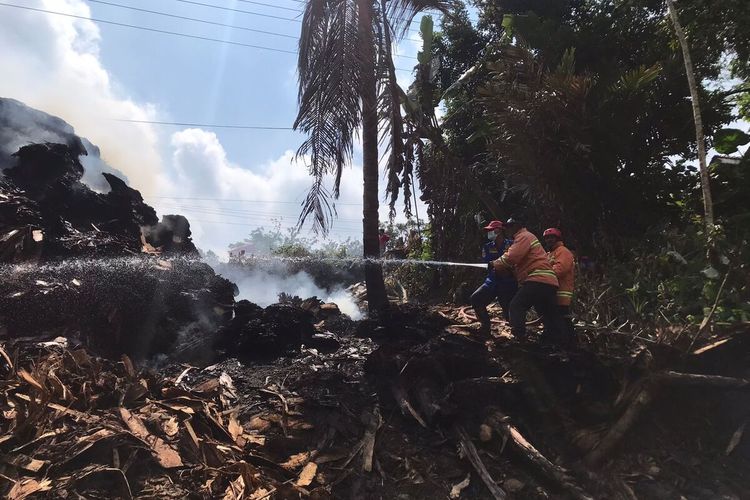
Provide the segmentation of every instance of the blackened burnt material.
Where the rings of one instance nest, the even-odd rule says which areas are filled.
[[[315,332],[314,324],[315,318],[311,312],[300,307],[289,304],[274,304],[264,309],[245,300],[238,302],[235,308],[235,316],[227,327],[217,333],[216,348],[230,353],[234,356],[245,359],[267,359],[298,352],[302,344],[309,344]]]
[[[76,338],[100,355],[116,357],[123,353],[142,359],[155,354],[173,352],[181,346],[195,347],[203,341],[210,343],[210,337],[232,317],[235,285],[215,274],[208,265],[192,260],[167,258],[173,256],[197,256],[197,250],[191,240],[188,220],[181,216],[167,216],[159,223],[155,210],[145,203],[140,193],[112,174],[102,173],[110,188],[107,193],[96,192],[82,182],[84,168],[78,158],[87,153],[81,143],[74,141],[68,144],[45,143],[23,146],[13,156],[15,163],[0,176],[0,263],[38,263],[43,265],[0,265],[0,337],[53,337],[58,335]],[[160,256],[145,255],[143,249]]]
[[[192,242],[190,226],[188,219],[181,215],[164,215],[160,223],[152,227],[144,228],[144,234],[149,243],[160,250],[165,253],[178,254],[197,257],[198,253],[196,248]]]
[[[0,184],[0,195],[4,198],[0,212],[0,235],[21,227],[42,230],[41,260],[51,260],[78,257],[107,257],[139,254],[142,247],[142,229],[148,243],[167,253],[197,256],[197,251],[191,239],[188,220],[181,216],[166,216],[160,223],[154,209],[145,203],[140,193],[112,174],[102,173],[110,188],[107,194],[97,193],[81,182],[85,170],[78,158],[87,153],[81,144],[42,143],[24,146],[14,154],[17,163],[4,171],[5,177]],[[20,260],[17,256],[8,260]]]
[[[158,221],[154,210],[144,203],[140,193],[110,174],[104,174],[111,188],[108,194],[96,193],[81,182],[83,167],[79,161],[80,151],[63,144],[44,143],[24,146],[15,155],[18,163],[13,167],[5,170],[5,189],[14,188],[24,195],[15,198],[16,212],[37,213],[38,217],[13,217],[11,213],[1,213],[0,231],[4,232],[13,227],[27,224],[43,232],[42,260],[76,257],[116,256],[141,253],[141,226],[155,225]]]
[[[159,353],[171,353],[187,344],[210,343],[210,337],[231,318],[234,299],[232,283],[216,275],[209,266],[201,262],[179,259],[164,261],[146,257],[135,257],[124,259],[78,260],[43,266],[10,266],[0,270],[0,325],[4,329],[0,336],[49,338],[64,336],[78,340],[100,355],[116,358],[125,353],[137,359],[146,358]]]

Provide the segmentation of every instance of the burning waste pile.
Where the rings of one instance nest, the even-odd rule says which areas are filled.
[[[198,259],[198,252],[192,241],[189,222],[181,215],[165,215],[159,220],[153,208],[144,203],[141,194],[112,173],[102,172],[102,179],[109,188],[105,194],[93,190],[83,182],[87,174],[81,161],[93,145],[75,135],[66,123],[7,99],[0,99],[0,117],[0,138],[5,141],[0,149],[0,166],[6,167],[0,180],[0,262],[5,263],[0,269],[0,335],[11,338],[33,335],[66,336],[100,355],[117,358],[124,353],[139,361],[166,354],[176,359],[210,359],[212,343],[218,342],[224,350],[233,346],[246,352],[249,348],[248,331],[237,326],[241,316],[232,320],[238,287]],[[305,319],[289,325],[269,318],[273,326],[258,332],[259,350],[284,351],[288,341],[285,335],[276,336],[279,346],[269,346],[265,330],[292,328],[307,321],[307,309],[287,307]],[[19,133],[30,130],[64,142],[22,144],[15,153],[9,153],[7,144],[20,144]],[[267,287],[267,282],[253,283],[252,276],[243,280],[256,288]],[[17,118],[8,124],[8,114]],[[238,333],[236,339],[226,332]]]
[[[640,498],[743,499],[750,490],[750,445],[743,435],[750,409],[748,359],[750,339],[745,331],[714,340],[686,354],[675,347],[598,331],[584,334],[576,351],[552,350],[533,341],[519,344],[504,329],[493,339],[482,338],[461,307],[394,305],[386,312],[356,322],[330,301],[286,295],[249,302],[238,291],[252,296],[253,274],[228,275],[239,287],[196,258],[188,222],[180,216],[157,217],[138,192],[108,171],[108,193],[95,192],[85,184],[80,145],[72,134],[58,134],[56,143],[22,144],[0,180],[0,378],[0,495],[9,498],[213,498],[236,499],[414,498],[445,497],[456,499]],[[314,286],[296,288],[328,300],[333,291],[310,269],[306,276]],[[284,276],[299,284],[301,269],[290,268]]]
[[[210,267],[193,259],[197,251],[190,238],[189,224],[182,216],[166,216],[159,222],[154,210],[143,202],[141,194],[110,174],[104,174],[112,190],[105,194],[94,192],[81,182],[83,168],[77,158],[81,152],[67,145],[46,143],[23,146],[15,155],[16,165],[5,170],[5,178],[0,180],[0,253],[5,264],[0,271],[3,294],[0,298],[0,319],[5,335],[15,337],[29,334],[74,335],[101,354],[112,355],[126,353],[139,358],[167,349],[180,330],[192,328],[208,332],[231,317],[235,287],[228,281],[215,275]]]

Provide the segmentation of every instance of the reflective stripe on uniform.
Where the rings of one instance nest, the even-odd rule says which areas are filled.
[[[541,244],[538,240],[534,240],[530,245],[530,248],[534,248],[540,246],[541,246]]]
[[[557,294],[557,296],[562,297],[573,297],[573,292],[565,291],[558,291]]]
[[[547,276],[551,276],[556,277],[556,274],[551,270],[534,270],[527,275],[530,276],[543,276],[541,275]]]

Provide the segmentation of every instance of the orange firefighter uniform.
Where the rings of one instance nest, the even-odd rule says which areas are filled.
[[[574,257],[571,251],[564,245],[562,241],[557,241],[553,248],[548,253],[549,261],[558,280],[559,286],[557,293],[557,304],[561,306],[570,306],[572,301],[574,289]]]
[[[559,338],[560,332],[560,321],[556,303],[556,293],[558,286],[558,281],[554,271],[541,244],[537,238],[522,226],[513,236],[513,243],[503,255],[492,263],[496,270],[511,268],[519,284],[519,288],[510,304],[510,321],[512,334],[518,339],[526,339],[526,315],[531,306],[541,315],[544,327],[543,341]],[[509,223],[520,225],[517,221],[509,220]]]
[[[519,284],[529,281],[542,283],[558,287],[558,279],[540,242],[533,234],[523,227],[513,236],[513,243],[508,249],[495,263],[496,268],[500,267],[498,263],[512,269]]]

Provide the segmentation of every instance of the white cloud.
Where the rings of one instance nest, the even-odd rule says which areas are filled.
[[[256,226],[271,228],[276,220],[284,229],[295,226],[302,201],[312,181],[302,162],[296,160],[292,150],[286,151],[277,159],[250,170],[230,161],[216,134],[202,129],[187,129],[171,135],[173,151],[171,164],[167,166],[158,186],[161,197],[150,200],[160,213],[182,213],[189,217],[198,246],[223,254],[229,244],[240,240]],[[342,178],[341,197],[336,203],[337,217],[334,221],[331,236],[338,239],[349,237],[358,238],[361,234],[362,168],[357,164],[346,170]],[[381,204],[381,221],[387,218],[387,206]],[[426,209],[422,204],[420,210],[423,215]],[[243,202],[227,200],[253,200]]]
[[[103,160],[126,174],[132,184],[147,193],[151,188],[150,175],[159,170],[161,163],[157,147],[158,137],[152,126],[110,121],[111,118],[144,120],[154,119],[156,112],[154,106],[135,102],[116,90],[113,79],[104,67],[99,56],[99,28],[91,21],[5,7],[2,11],[0,26],[0,67],[5,68],[0,83],[0,95],[17,99],[31,106],[62,118],[74,126],[78,135],[86,137],[101,148]],[[90,17],[90,8],[82,0],[44,0],[25,2],[26,6]]]

